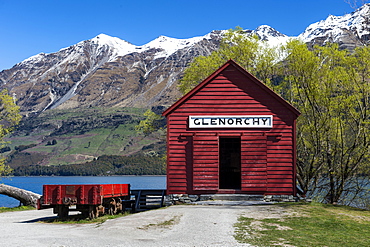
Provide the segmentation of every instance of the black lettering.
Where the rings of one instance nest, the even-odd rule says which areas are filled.
[[[227,121],[227,122],[229,125],[233,125],[234,123],[234,119],[233,118],[229,118]]]
[[[242,125],[242,119],[240,118],[236,118],[236,125]]]
[[[206,121],[205,123],[205,118],[202,118],[202,125],[209,125]]]
[[[259,118],[253,118],[253,125],[259,125]]]
[[[219,125],[225,125],[226,123],[226,122],[225,118],[219,118]]]
[[[261,118],[261,120],[262,120],[264,125],[266,125],[266,122],[270,119],[268,118]]]
[[[216,118],[211,118],[210,124],[213,125],[217,125],[216,119],[217,120]]]
[[[194,118],[193,123],[194,121],[194,125],[200,125],[199,118]]]
[[[251,124],[250,123],[249,121],[250,119],[249,118],[245,118],[244,120],[244,124],[247,125]]]

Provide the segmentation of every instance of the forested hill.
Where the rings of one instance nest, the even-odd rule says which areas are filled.
[[[24,166],[18,166],[13,172],[13,176],[100,176],[123,175],[166,175],[166,166],[162,157],[139,154],[135,155],[128,156],[108,155],[100,156],[92,161],[81,164],[75,164],[51,166],[42,166],[38,165]]]
[[[7,157],[7,162],[14,170],[14,175],[102,175],[127,174],[164,174],[163,166],[164,162],[163,157],[165,150],[164,137],[162,131],[158,131],[150,135],[145,135],[135,131],[135,127],[143,117],[144,109],[128,108],[92,108],[80,110],[53,110],[42,113],[36,118],[24,119],[16,131],[7,139],[12,141],[0,151]],[[132,165],[127,165],[130,161]]]

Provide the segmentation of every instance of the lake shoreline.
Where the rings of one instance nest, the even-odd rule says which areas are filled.
[[[31,191],[38,194],[42,194],[42,186],[45,184],[130,184],[131,189],[166,189],[166,175],[142,175],[138,176],[134,175],[126,175],[124,176],[21,176],[1,177],[0,183]],[[15,207],[19,205],[19,201],[18,201],[13,198],[4,195],[0,195],[0,207]]]

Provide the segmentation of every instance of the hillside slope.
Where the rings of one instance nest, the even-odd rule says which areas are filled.
[[[95,159],[102,155],[128,155],[153,151],[162,153],[163,145],[160,133],[149,136],[144,136],[135,132],[134,127],[142,117],[144,110],[153,107],[168,107],[181,97],[177,86],[185,68],[196,56],[209,54],[219,47],[224,31],[213,31],[203,36],[186,39],[177,39],[161,36],[145,45],[137,46],[121,39],[101,34],[93,38],[49,54],[41,53],[14,65],[11,69],[0,71],[0,89],[7,88],[17,101],[24,119],[18,130],[8,139],[12,141],[11,151],[4,151],[7,156],[11,158],[10,164],[14,167],[39,164],[43,166],[64,164],[81,163]],[[370,4],[366,4],[352,13],[341,16],[330,16],[325,20],[311,24],[299,37],[289,37],[266,25],[261,26],[254,30],[245,30],[246,35],[255,34],[272,45],[281,44],[292,38],[300,39],[311,45],[322,45],[328,42],[338,42],[342,48],[353,49],[358,46],[368,44],[370,37]]]
[[[77,164],[95,160],[104,155],[123,155],[125,156],[134,154],[144,156],[155,156],[159,158],[165,153],[164,135],[160,130],[148,136],[136,132],[134,128],[142,118],[143,113],[143,109],[129,108],[89,108],[91,109],[69,110],[51,110],[41,114],[36,118],[29,119],[26,121],[22,121],[18,129],[7,139],[12,142],[3,150],[8,159],[8,164],[15,169],[22,167],[36,165],[45,166],[56,165]]]

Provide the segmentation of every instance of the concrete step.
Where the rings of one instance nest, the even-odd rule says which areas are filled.
[[[209,194],[205,195],[200,195],[200,201],[205,201],[214,200],[221,201],[219,200],[230,201],[262,201],[264,200],[264,196],[262,195],[257,195],[239,194]]]

